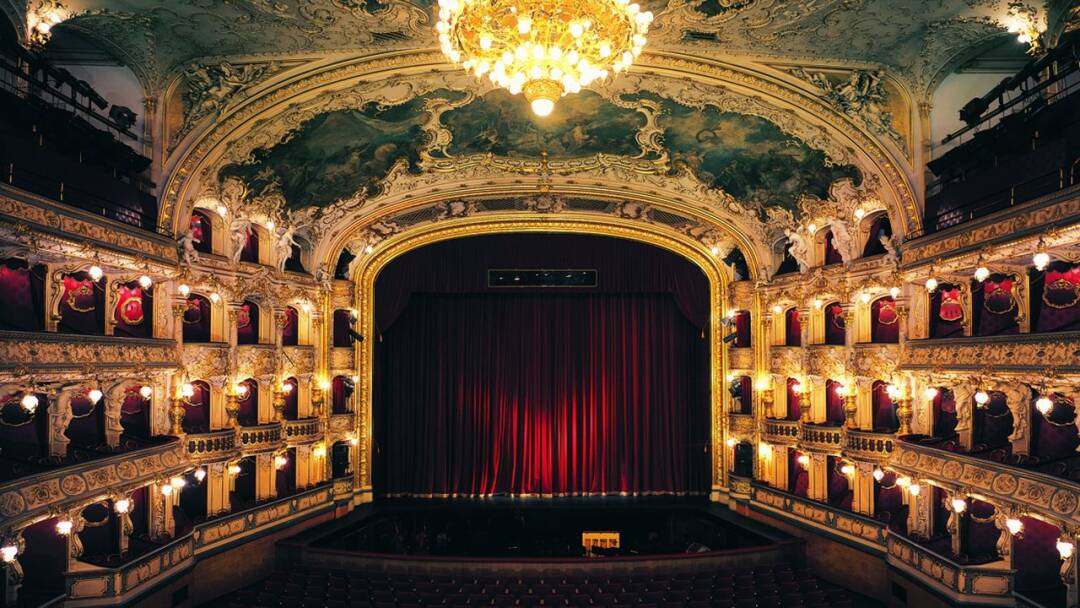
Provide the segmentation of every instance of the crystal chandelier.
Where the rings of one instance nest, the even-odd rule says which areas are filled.
[[[568,93],[575,93],[592,82],[627,69],[642,50],[653,14],[626,0],[439,0],[439,18],[437,29],[442,50],[447,57],[478,77],[487,76],[492,82],[516,95],[523,92],[537,115],[546,116],[551,113],[557,100]]]

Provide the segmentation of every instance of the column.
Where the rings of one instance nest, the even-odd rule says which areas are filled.
[[[804,414],[803,416],[804,422],[807,418],[806,413],[809,412],[809,422],[816,424],[820,424],[825,423],[827,419],[826,400],[826,379],[818,376],[810,376],[802,381],[803,387],[803,391],[800,397],[804,400],[802,407]]]
[[[228,401],[228,394],[232,389],[227,387],[227,377],[223,376],[217,376],[206,380],[210,386],[210,427],[213,431],[225,429],[231,426],[227,410],[229,406]]]
[[[73,417],[70,401],[71,391],[47,394],[47,398],[50,405],[48,415],[48,423],[49,451],[51,456],[62,457],[66,455],[70,440],[66,434],[67,428]]]
[[[955,385],[952,389],[956,408],[957,422],[955,430],[958,435],[958,440],[963,447],[971,448],[973,439],[973,397],[976,390],[971,384],[965,382]]]
[[[843,310],[843,315],[845,330],[845,346],[851,347],[859,342],[860,337],[855,304],[849,302],[842,304]]]
[[[46,332],[56,332],[58,327],[58,322],[60,318],[58,313],[59,301],[63,293],[62,279],[60,272],[55,264],[45,264],[46,268],[46,278],[43,285],[44,295],[43,299],[45,303],[44,320],[44,327]]]
[[[129,538],[133,531],[133,523],[131,517],[131,497],[127,495],[119,495],[113,500],[113,505],[119,522],[118,529],[118,545],[120,554],[126,552],[129,545]]]
[[[875,509],[874,500],[874,485],[873,472],[875,464],[867,462],[856,462],[856,471],[851,479],[853,494],[852,510],[857,513],[873,518]]]
[[[754,382],[754,391],[758,401],[758,411],[762,411],[765,417],[783,418],[786,413],[786,399],[782,396],[778,399],[774,389],[776,385],[776,376],[771,376],[763,374],[759,376]]]
[[[205,466],[207,473],[205,481],[207,496],[207,516],[210,517],[227,512],[231,509],[230,500],[230,492],[232,488],[233,475],[229,474],[227,463],[213,463]]]
[[[772,460],[773,476],[770,485],[780,490],[787,491],[792,489],[788,487],[789,473],[789,467],[788,446],[775,446]]]
[[[945,496],[945,506],[948,510],[949,515],[946,525],[946,529],[951,537],[951,549],[954,556],[961,556],[962,548],[962,532],[960,524],[962,511],[958,512],[954,507],[954,501],[959,500],[965,500],[966,497],[954,492],[951,492]]]
[[[276,497],[276,470],[273,453],[263,453],[257,455],[255,464],[256,480],[256,494],[257,500],[264,500]]]
[[[1010,383],[999,388],[1006,396],[1008,406],[1013,418],[1013,431],[1009,438],[1012,448],[1012,455],[1029,455],[1031,450],[1031,434],[1030,430],[1032,425],[1031,389],[1028,385],[1019,383]]]
[[[826,454],[814,453],[809,453],[810,461],[808,469],[808,497],[812,500],[823,502],[827,502],[828,498],[828,463]]]
[[[160,483],[156,483],[149,486],[148,494],[150,503],[149,514],[150,520],[148,525],[150,537],[155,539],[172,538],[175,534],[174,506],[178,504],[179,490],[171,485],[169,480],[165,480]]]
[[[311,453],[312,449],[310,445],[300,445],[296,447],[296,455],[295,469],[296,473],[295,484],[297,489],[307,488],[314,485],[311,480],[310,470],[311,466]]]

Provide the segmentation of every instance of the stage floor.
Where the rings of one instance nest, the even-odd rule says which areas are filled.
[[[581,498],[573,499],[482,499],[384,500],[365,509],[354,522],[310,542],[310,548],[394,555],[481,558],[566,558],[664,555],[764,548],[775,540],[731,519],[702,499],[640,498]],[[594,534],[597,543],[610,545],[616,533],[619,547],[593,546],[588,553],[583,545],[583,533]]]

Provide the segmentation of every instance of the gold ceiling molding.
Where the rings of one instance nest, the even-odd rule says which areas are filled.
[[[404,76],[453,70],[435,50],[390,53],[356,59],[344,64],[317,65],[310,77],[293,78],[277,88],[267,84],[266,91],[241,102],[194,142],[185,142],[164,169],[168,177],[162,192],[160,226],[177,232],[183,228],[180,209],[190,207],[192,199],[216,180],[214,169],[226,155],[230,155],[234,142],[276,120],[284,109],[327,93],[338,94],[359,84],[381,80],[399,83]],[[887,204],[896,211],[897,223],[906,232],[919,228],[919,218],[911,180],[882,144],[848,118],[820,101],[779,80],[775,81],[718,62],[666,54],[642,54],[641,66],[632,76],[643,77],[639,72],[714,85],[756,100],[763,107],[771,107],[790,113],[794,121],[819,129],[822,136],[807,142],[811,147],[841,149],[854,159],[866,175],[880,175]]]
[[[598,216],[570,212],[548,215],[524,215],[515,211],[454,218],[440,223],[428,224],[403,231],[388,238],[381,247],[362,259],[351,276],[355,286],[355,306],[359,313],[357,329],[361,335],[374,336],[374,318],[375,280],[383,268],[395,259],[411,251],[431,244],[456,238],[499,233],[572,233],[607,236],[637,241],[661,248],[683,257],[699,268],[709,280],[710,310],[718,310],[725,301],[728,280],[721,263],[699,242],[685,235],[670,234],[653,226],[621,218]],[[727,485],[727,468],[724,461],[727,418],[723,408],[724,382],[728,367],[719,322],[709,325],[711,384],[710,388],[713,455],[711,469],[713,490]],[[356,399],[356,421],[360,452],[356,469],[356,479],[361,490],[372,486],[372,386],[375,339],[356,342],[357,359],[356,372],[360,378]]]

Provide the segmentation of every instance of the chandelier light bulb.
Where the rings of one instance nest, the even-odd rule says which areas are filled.
[[[874,480],[880,483],[885,476],[885,472],[879,468],[875,468],[872,473]]]
[[[57,521],[55,528],[58,534],[62,536],[67,536],[72,532],[73,526],[73,521],[66,519]]]
[[[180,284],[178,287],[178,291],[181,296],[186,298],[190,293],[190,287],[186,284]]]
[[[932,387],[927,387],[924,391],[924,397],[928,400],[932,401],[938,396],[939,392],[938,388]]]
[[[755,389],[759,391],[764,391],[769,389],[769,379],[765,376],[759,376],[755,382]]]
[[[803,384],[801,382],[797,382],[791,386],[792,390],[795,393],[802,393],[804,388]]]
[[[147,400],[151,398],[153,394],[153,390],[151,386],[144,385],[139,388],[139,393],[142,398]]]
[[[275,229],[276,225],[276,223],[272,220],[270,220],[266,222],[266,227],[269,231],[273,231]]]
[[[194,471],[193,474],[197,482],[202,483],[200,482],[204,481],[207,475],[205,469],[199,468]]]
[[[962,513],[966,510],[968,505],[964,499],[960,498],[954,498],[951,502],[952,509],[958,514]]]
[[[27,412],[32,413],[35,411],[39,404],[39,400],[37,396],[33,394],[27,394],[22,397],[20,404]]]
[[[226,206],[222,205],[218,205],[216,208],[217,213],[222,217],[226,217],[228,213],[228,209]]]
[[[1062,560],[1071,558],[1075,550],[1075,545],[1067,540],[1057,540],[1056,547]],[[5,560],[8,561],[5,554]]]
[[[796,459],[797,463],[804,468],[809,466],[811,460],[809,456],[805,454],[800,454]]]
[[[237,383],[234,388],[236,395],[243,398],[248,394],[249,388],[246,384],[242,383]]]
[[[288,382],[283,382],[281,386],[281,391],[286,394],[290,394],[293,389],[292,383]]]
[[[990,400],[990,396],[985,390],[980,390],[975,393],[974,398],[977,404],[981,406],[986,405]]]
[[[99,281],[103,276],[103,270],[98,266],[93,264],[88,270],[88,274],[93,281]]]
[[[103,394],[101,390],[95,388],[88,391],[87,396],[92,403],[97,404],[103,398]]]
[[[925,287],[928,292],[933,293],[938,288],[939,284],[938,280],[932,277],[925,282]]]
[[[985,281],[990,275],[990,270],[985,267],[980,267],[975,270],[974,275],[975,280],[981,283]]]
[[[1023,524],[1021,520],[1016,518],[1008,518],[1005,522],[1006,527],[1010,534],[1014,536],[1020,534],[1023,530]]]
[[[1050,262],[1050,257],[1048,253],[1042,252],[1037,252],[1033,257],[1033,263],[1037,271],[1043,271],[1048,266]]]
[[[782,312],[783,308],[779,305],[774,305],[772,309],[773,313],[775,314],[779,314]]]
[[[901,288],[893,286],[889,290],[890,295],[894,300],[898,298],[901,292]]]
[[[138,283],[143,290],[148,289],[152,286],[153,282],[152,278],[147,275],[141,275],[138,279]]]
[[[1049,414],[1053,408],[1054,402],[1052,399],[1045,395],[1042,395],[1036,402],[1036,408],[1041,414],[1045,416]]]
[[[868,292],[863,292],[860,296],[861,301],[865,304],[867,304],[871,301],[872,295]]]
[[[355,447],[359,445],[359,439],[358,437],[354,435],[350,435],[348,439],[350,445]]]
[[[814,308],[819,310],[822,308],[823,304],[822,300],[818,299],[813,299],[813,304]]]
[[[2,558],[3,562],[8,563],[14,562],[18,554],[18,547],[11,544],[0,547],[0,558]]]
[[[807,227],[807,232],[811,234],[815,234],[818,228],[815,223],[810,223]]]
[[[839,384],[834,389],[836,394],[841,397],[846,397],[849,393],[849,389],[847,385]]]
[[[118,500],[114,504],[114,510],[119,514],[123,514],[128,513],[131,507],[131,502],[128,498],[123,498]]]
[[[916,483],[911,483],[908,488],[909,493],[913,496],[919,496],[921,492],[921,486]]]

